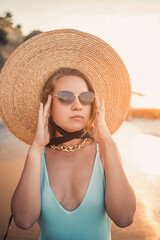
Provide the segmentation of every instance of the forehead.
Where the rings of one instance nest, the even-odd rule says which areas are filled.
[[[88,91],[88,87],[87,84],[84,79],[81,78],[77,76],[64,76],[62,77],[56,82],[55,87],[55,91],[66,90],[78,93],[79,92]]]

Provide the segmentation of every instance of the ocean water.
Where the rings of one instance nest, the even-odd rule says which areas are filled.
[[[137,194],[144,204],[146,206],[148,218],[154,222],[154,226],[160,234],[160,120],[140,119],[134,118],[124,122],[120,128],[113,136],[120,150],[126,174]]]

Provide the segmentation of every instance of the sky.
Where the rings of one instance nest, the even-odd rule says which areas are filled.
[[[3,16],[6,11],[10,11],[13,15],[13,20],[15,25],[20,24],[22,25],[22,31],[25,36],[33,30],[49,31],[55,29],[72,28],[93,34],[104,40],[116,50],[124,62],[130,75],[132,90],[138,92],[142,93],[146,96],[142,97],[135,95],[132,96],[131,105],[134,107],[155,107],[160,108],[160,99],[159,95],[160,83],[160,63],[159,59],[160,53],[160,49],[159,45],[160,39],[160,0],[154,0],[87,0],[44,0],[30,0],[26,1],[22,0],[1,0],[0,15]]]

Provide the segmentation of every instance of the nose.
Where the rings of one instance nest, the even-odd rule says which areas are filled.
[[[75,98],[72,104],[72,110],[78,109],[82,109],[82,106],[77,93],[76,95],[75,93]]]

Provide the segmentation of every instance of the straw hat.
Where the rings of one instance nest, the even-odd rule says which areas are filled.
[[[99,38],[91,34],[73,29],[59,29],[42,33],[35,36],[26,41],[18,47],[15,50],[10,56],[3,67],[0,76],[0,116],[3,122],[12,134],[22,141],[28,144],[31,144],[36,130],[40,100],[39,101],[40,92],[48,78],[52,75],[54,71],[61,67],[68,67],[78,69],[89,77],[100,100],[104,98],[106,111],[105,116],[107,125],[110,131],[111,135],[115,133],[124,121],[127,115],[129,109],[131,97],[131,87],[129,75],[125,66],[122,60],[115,50],[108,44]]]

